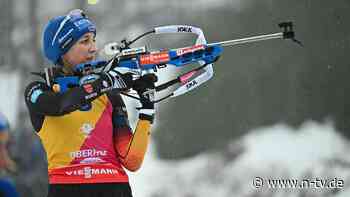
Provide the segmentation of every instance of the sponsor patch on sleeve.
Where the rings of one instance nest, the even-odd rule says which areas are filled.
[[[41,89],[37,89],[33,91],[30,96],[30,100],[32,103],[36,103],[38,98],[43,92]]]

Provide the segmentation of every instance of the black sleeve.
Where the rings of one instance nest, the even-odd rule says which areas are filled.
[[[111,90],[110,85],[105,79],[101,78],[89,83],[85,84],[79,87],[74,87],[63,93],[57,93],[53,91],[49,86],[42,82],[36,81],[28,85],[25,91],[25,101],[30,111],[39,114],[43,115],[58,116],[66,114],[74,111],[89,103],[107,91]]]

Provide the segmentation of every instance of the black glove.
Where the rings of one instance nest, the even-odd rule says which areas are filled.
[[[140,98],[140,100],[142,107],[140,108],[139,117],[140,119],[144,119],[149,120],[153,123],[154,115],[154,105],[153,100],[154,102],[155,87],[155,83],[158,80],[156,75],[154,74],[147,74],[142,76],[138,79],[133,82],[133,84],[132,88],[137,91],[138,94]]]
[[[103,78],[109,82],[110,87],[114,89],[116,88],[120,90],[127,90],[133,87],[133,78],[132,73],[127,73],[123,74],[113,69],[103,74],[102,75]]]

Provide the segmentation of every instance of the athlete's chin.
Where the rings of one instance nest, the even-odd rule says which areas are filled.
[[[80,60],[81,61],[77,61],[77,64],[74,65],[81,64],[85,64],[90,62],[96,59],[97,58],[90,56],[92,57],[85,57]]]

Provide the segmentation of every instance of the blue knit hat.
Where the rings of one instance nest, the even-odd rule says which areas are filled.
[[[81,10],[77,9],[72,11],[67,15],[62,16],[58,16],[50,20],[46,26],[43,33],[43,44],[42,48],[45,55],[53,64],[61,64],[61,56],[65,54],[84,34],[88,32],[92,32],[96,35],[96,27],[94,23],[86,17],[86,16]]]

